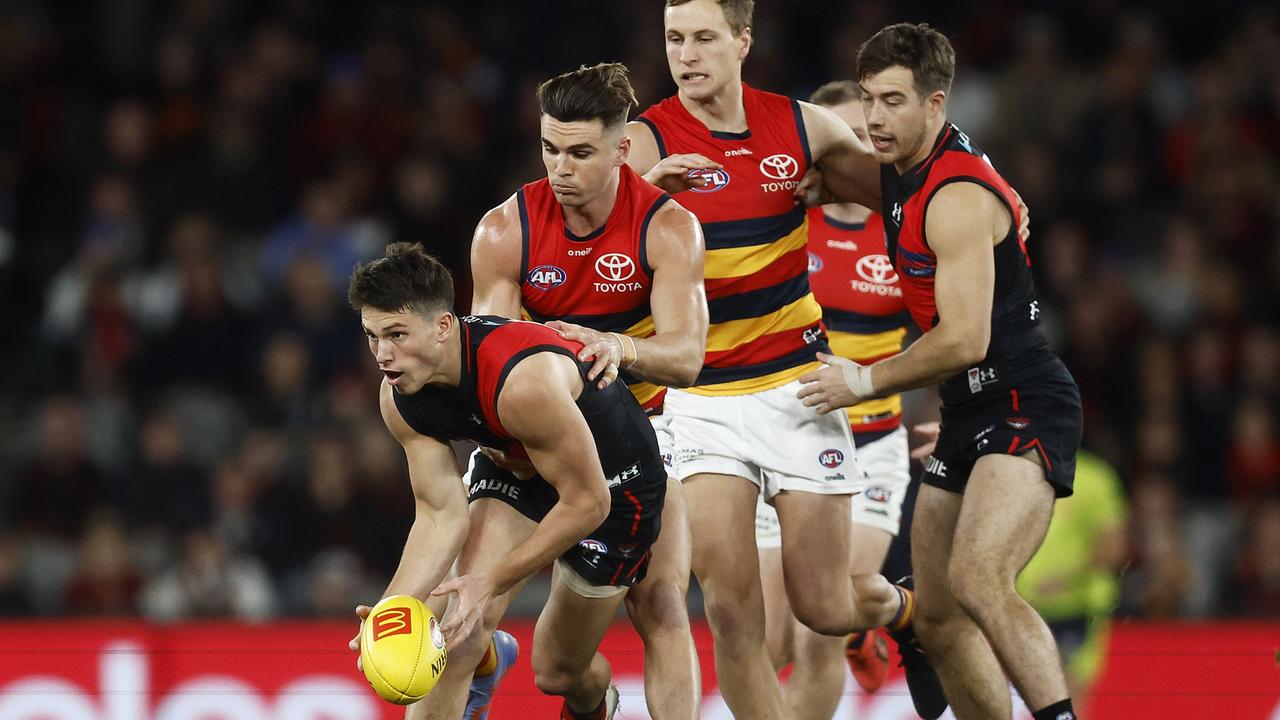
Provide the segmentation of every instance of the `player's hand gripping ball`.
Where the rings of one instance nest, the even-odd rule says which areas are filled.
[[[386,701],[400,705],[407,705],[420,700],[433,690],[446,665],[447,657],[444,638],[434,615],[418,598],[405,595],[394,595],[383,599],[373,607],[361,628],[360,647],[362,669],[373,690]]]

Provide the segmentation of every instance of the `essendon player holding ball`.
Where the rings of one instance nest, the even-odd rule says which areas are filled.
[[[663,506],[667,482],[652,426],[632,394],[621,383],[601,387],[586,378],[591,365],[577,360],[581,345],[542,325],[488,316],[458,318],[452,313],[453,287],[448,271],[418,245],[392,244],[385,258],[357,267],[350,280],[349,301],[359,311],[370,349],[384,375],[379,405],[386,425],[405,448],[418,510],[396,573],[384,594],[456,595],[442,623],[452,658],[431,697],[409,708],[407,718],[460,718],[470,680],[505,609],[529,575],[554,561],[552,590],[536,628],[532,657],[537,684],[544,692],[564,696],[568,707],[593,717],[609,718],[617,702],[607,662],[596,650],[628,587],[644,578]],[[464,438],[528,462],[535,473],[477,499],[474,484],[469,512],[449,441]],[[456,558],[458,577],[441,583]]]
[[[1022,214],[1013,191],[963,132],[946,121],[946,99],[954,73],[954,52],[945,36],[926,25],[897,24],[884,28],[862,46],[856,60],[869,136],[882,168],[882,196],[889,255],[897,270],[908,307],[924,335],[905,351],[868,366],[828,355],[828,367],[805,376],[804,401],[823,412],[941,381],[942,425],[936,448],[928,461],[913,520],[912,552],[919,605],[914,625],[942,680],[957,718],[1010,718],[1011,710],[1002,664],[1037,720],[1069,720],[1075,717],[1052,636],[1041,618],[1014,590],[1014,579],[1040,545],[1052,515],[1054,498],[1071,494],[1082,420],[1076,384],[1039,329],[1040,309],[1034,294],[1026,249],[1017,232]]]

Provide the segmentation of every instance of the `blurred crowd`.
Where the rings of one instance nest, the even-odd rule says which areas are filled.
[[[348,616],[355,601],[375,598],[394,569],[413,512],[404,459],[376,412],[377,373],[343,294],[349,270],[393,240],[421,241],[454,269],[466,304],[470,230],[483,212],[540,173],[533,88],[544,77],[602,59],[628,62],[643,106],[670,94],[658,3],[457,4],[103,0],[85,5],[11,0],[0,8],[0,322],[0,615],[138,615],[164,620],[198,617]],[[1080,383],[1086,407],[1086,446],[1118,469],[1133,507],[1120,612],[1142,617],[1280,616],[1280,119],[1280,22],[1274,5],[1218,2],[1211,17],[1170,1],[1138,11],[1117,0],[1084,3],[918,2],[906,17],[888,2],[762,2],[757,8],[747,82],[802,98],[828,79],[852,76],[857,45],[888,21],[928,20],[951,36],[960,59],[950,113],[1019,190],[1032,210],[1031,252],[1050,334]]]

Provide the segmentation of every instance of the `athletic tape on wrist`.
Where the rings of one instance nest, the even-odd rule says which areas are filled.
[[[620,364],[620,369],[627,370],[634,366],[638,360],[637,349],[633,338],[627,335],[619,333],[612,333],[618,340],[622,353],[622,360]]]
[[[864,366],[854,363],[841,363],[842,377],[849,388],[858,398],[869,398],[875,396],[875,391],[871,376],[872,372],[872,366]]]

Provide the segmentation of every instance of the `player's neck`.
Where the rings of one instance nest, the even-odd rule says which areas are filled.
[[[607,187],[588,203],[577,206],[562,206],[563,219],[566,230],[574,236],[585,237],[605,225],[616,203],[620,181],[619,171],[615,170]]]
[[[687,111],[706,126],[709,131],[738,133],[746,131],[748,127],[743,98],[743,90],[741,80],[727,84],[723,91],[709,98],[698,100],[690,98],[681,91],[677,94],[680,101]]]
[[[909,157],[894,163],[896,171],[900,174],[904,174],[929,158],[947,121],[944,115],[936,120],[927,124],[925,132],[919,148]]]
[[[839,204],[831,204],[822,206],[822,211],[827,218],[843,224],[857,224],[864,223],[872,211],[867,207],[854,203],[841,203]]]
[[[427,379],[426,384],[439,387],[450,388],[458,388],[461,383],[461,365],[463,334],[460,327],[456,328],[453,338],[446,342],[447,351],[441,363]]]

